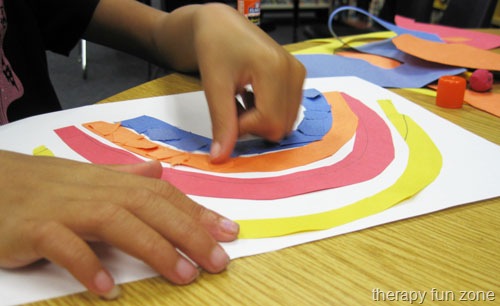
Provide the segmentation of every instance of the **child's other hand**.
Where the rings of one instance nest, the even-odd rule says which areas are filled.
[[[162,171],[161,164],[155,162],[121,166],[99,166],[50,157],[34,157],[0,150],[0,268],[20,268],[41,259],[47,259],[66,269],[92,292],[104,296],[115,288],[114,281],[87,242],[99,241],[112,245],[143,261],[172,282],[178,284],[191,283],[198,275],[198,269],[175,249],[180,250],[207,271],[214,273],[223,271],[229,263],[229,258],[217,241],[230,241],[236,239],[238,232],[237,224],[197,204],[168,183],[159,179]]]

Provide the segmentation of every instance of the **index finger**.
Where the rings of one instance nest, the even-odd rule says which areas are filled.
[[[235,95],[236,89],[233,84],[232,80],[219,71],[215,76],[213,72],[215,69],[208,69],[213,71],[211,72],[201,72],[205,94],[209,108],[212,127],[212,131],[213,139],[211,147],[210,156],[212,163],[219,163],[227,160],[231,154],[237,140],[239,134],[237,117],[238,113],[235,101]]]
[[[254,91],[255,101],[255,107],[251,109],[242,115],[239,120],[239,130],[241,134],[253,134],[267,139],[273,141],[279,141],[291,131],[295,122],[302,99],[302,91],[305,74],[305,68],[295,58],[283,50],[283,52],[277,54],[271,65],[266,65],[266,67],[256,67],[252,76],[252,86]]]

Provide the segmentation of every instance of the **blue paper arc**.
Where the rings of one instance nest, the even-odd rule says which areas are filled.
[[[417,37],[428,40],[438,42],[443,42],[441,38],[437,35],[430,33],[408,29],[400,27],[392,23],[383,20],[364,10],[357,7],[351,6],[343,6],[336,9],[331,13],[329,17],[328,24],[329,29],[332,36],[337,37],[333,29],[333,20],[336,15],[340,12],[345,11],[355,11],[365,15],[376,22],[383,27],[390,31],[394,31],[397,35],[406,34],[410,34]]]
[[[260,139],[242,140],[238,141],[232,154],[233,157],[249,154],[258,154],[302,146],[315,141],[321,140],[324,136],[331,128],[333,123],[333,119],[330,106],[322,94],[317,89],[304,89],[302,104],[305,109],[303,118],[296,130],[292,131],[288,136],[278,143],[273,143]],[[191,152],[195,151],[208,152],[210,149],[211,139],[179,128],[168,123],[146,115],[121,121],[122,126],[131,129],[140,134],[144,134],[151,140],[158,141],[181,150]]]

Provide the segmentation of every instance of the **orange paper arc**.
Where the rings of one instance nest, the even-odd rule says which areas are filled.
[[[463,104],[465,94],[466,86],[466,81],[463,77],[455,76],[442,76],[438,81],[437,93],[436,100],[436,105],[445,108],[461,108]]]
[[[192,153],[170,148],[152,142],[142,135],[121,126],[115,129],[115,124],[101,121],[92,122],[83,124],[88,130],[130,151],[145,157],[168,163],[173,166],[182,165],[206,171],[222,173],[251,172],[266,172],[279,171],[301,166],[323,159],[334,154],[348,141],[354,136],[358,125],[358,118],[348,105],[340,92],[325,92],[324,96],[330,105],[334,119],[331,129],[322,139],[297,148],[256,155],[235,157],[222,164],[211,164],[207,154]]]
[[[401,51],[427,61],[453,66],[476,69],[484,69],[492,71],[500,71],[500,55],[488,50],[484,50],[463,44],[443,43],[434,42],[423,39],[407,34],[396,36],[392,41],[397,48]]]

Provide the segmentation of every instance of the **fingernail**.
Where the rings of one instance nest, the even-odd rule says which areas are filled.
[[[102,298],[108,300],[113,300],[119,298],[121,294],[121,290],[119,286],[114,286],[112,290],[105,294],[101,295]]]
[[[115,299],[120,296],[120,292],[121,292],[119,287],[115,285],[114,281],[107,271],[103,270],[100,270],[96,275],[94,279],[94,283],[99,292],[102,292],[101,296],[106,299]]]
[[[189,283],[191,282],[198,277],[199,272],[189,261],[184,258],[180,258],[177,263],[176,266],[176,272],[180,278],[181,278],[184,283]]]
[[[221,147],[219,143],[217,142],[212,142],[210,153],[211,158],[213,159],[219,157],[221,151]]]
[[[229,234],[237,234],[239,231],[239,224],[231,220],[225,218],[221,218],[223,219],[220,219],[219,223],[223,231]]]
[[[230,259],[226,252],[219,246],[216,246],[213,250],[210,257],[211,261],[212,264],[216,271],[217,272],[224,270],[226,268],[230,261]]]

